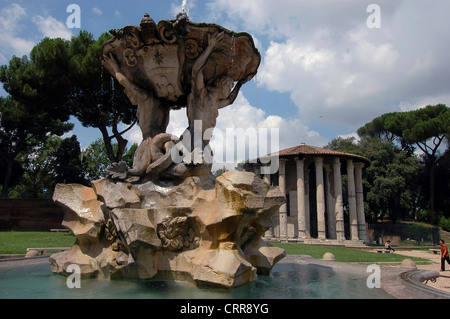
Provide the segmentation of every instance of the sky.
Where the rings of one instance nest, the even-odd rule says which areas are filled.
[[[384,113],[406,111],[440,103],[450,105],[450,18],[450,1],[440,0],[276,0],[187,0],[184,8],[193,22],[215,23],[237,32],[243,31],[252,35],[262,56],[262,61],[256,77],[245,85],[234,104],[220,111],[217,127],[223,131],[228,127],[279,128],[279,148],[283,149],[304,143],[322,147],[338,136],[355,136],[357,129]],[[89,31],[96,37],[110,29],[139,24],[144,14],[148,13],[156,22],[166,19],[173,19],[182,8],[182,0],[119,1],[115,0],[90,1],[80,0],[0,0],[0,65],[7,64],[12,56],[28,55],[31,49],[45,37],[59,37],[68,39],[83,30]],[[86,129],[74,120],[75,127],[71,133],[76,134],[83,149],[101,135],[97,129]],[[168,132],[180,134],[187,125],[185,110],[172,112]],[[67,22],[73,11],[67,10],[71,3],[80,7],[80,28],[69,28]],[[137,126],[126,136],[131,143],[139,143],[141,139],[140,131]],[[2,88],[0,94],[6,95]]]

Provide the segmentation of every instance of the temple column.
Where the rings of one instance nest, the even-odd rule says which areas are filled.
[[[296,158],[297,178],[297,202],[298,224],[298,239],[301,240],[309,237],[308,235],[307,237],[306,220],[305,193],[304,165],[304,164],[304,159]]]
[[[334,183],[334,176],[332,168],[329,164],[324,164],[325,171],[326,199],[326,211],[327,221],[328,239],[336,239],[336,223],[335,206]]]
[[[335,202],[336,227],[336,236],[337,240],[341,241],[345,240],[345,233],[344,214],[343,207],[342,186],[341,165],[340,158],[334,158],[333,166],[334,180]]]
[[[280,236],[280,240],[282,240],[286,241],[287,239],[287,205],[286,203],[282,205],[281,205],[279,209],[279,216]],[[286,197],[285,184],[285,169],[286,159],[280,158],[279,161],[279,186],[280,190],[284,197]]]
[[[350,231],[352,240],[359,240],[358,231],[357,213],[356,200],[356,191],[355,184],[354,167],[353,160],[349,159],[347,162],[348,189],[348,195],[350,222]]]
[[[273,230],[273,226],[266,231],[264,236],[267,240],[271,240],[274,236]],[[263,179],[265,182],[269,184],[269,187],[271,184],[271,175],[269,174],[264,174]]]
[[[305,178],[305,185],[304,183],[305,189],[305,220],[306,238],[311,238],[311,234],[310,215],[310,202],[309,198],[310,194],[309,175],[309,170],[307,169],[304,176]]]
[[[323,158],[319,157],[315,157],[316,179],[316,188],[317,210],[318,236],[318,239],[326,239],[326,234],[325,211],[325,196],[324,189],[323,166]]]
[[[355,163],[355,180],[357,212],[358,228],[359,239],[363,240],[363,242],[367,242],[367,238],[365,218],[364,205],[363,187],[362,182],[362,170],[365,164],[361,163]]]

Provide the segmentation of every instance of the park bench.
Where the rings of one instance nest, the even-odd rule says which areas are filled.
[[[47,252],[52,251],[64,251],[69,249],[71,248],[63,247],[53,247],[49,248],[26,248],[27,252],[34,251],[36,251],[40,254],[38,255],[43,255]]]
[[[374,251],[376,251],[378,253],[389,253],[393,252],[392,250],[384,249],[374,249]]]
[[[67,229],[50,229],[51,232],[69,232],[69,230]]]
[[[429,249],[433,254],[437,254],[441,252],[441,250],[439,249]]]

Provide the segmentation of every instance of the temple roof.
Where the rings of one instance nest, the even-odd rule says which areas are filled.
[[[313,157],[317,156],[326,157],[337,157],[347,159],[352,159],[358,162],[362,162],[367,165],[370,165],[370,160],[362,156],[350,153],[336,151],[312,146],[301,143],[303,144],[273,153],[266,156],[275,156],[277,155],[281,158],[302,157],[300,158],[309,157]]]

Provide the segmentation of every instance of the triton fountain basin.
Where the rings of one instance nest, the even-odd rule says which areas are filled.
[[[363,268],[350,266],[347,271],[337,270],[333,267],[317,263],[315,259],[307,256],[288,256],[273,267],[271,276],[261,276],[256,280],[238,288],[233,289],[218,287],[199,288],[186,282],[169,281],[115,280],[81,279],[80,284],[81,288],[68,288],[66,278],[52,273],[46,258],[40,258],[32,260],[26,260],[26,263],[2,262],[0,266],[0,299],[138,299],[324,299],[382,299],[394,298],[382,289],[371,289],[367,287],[366,281],[368,275]]]

